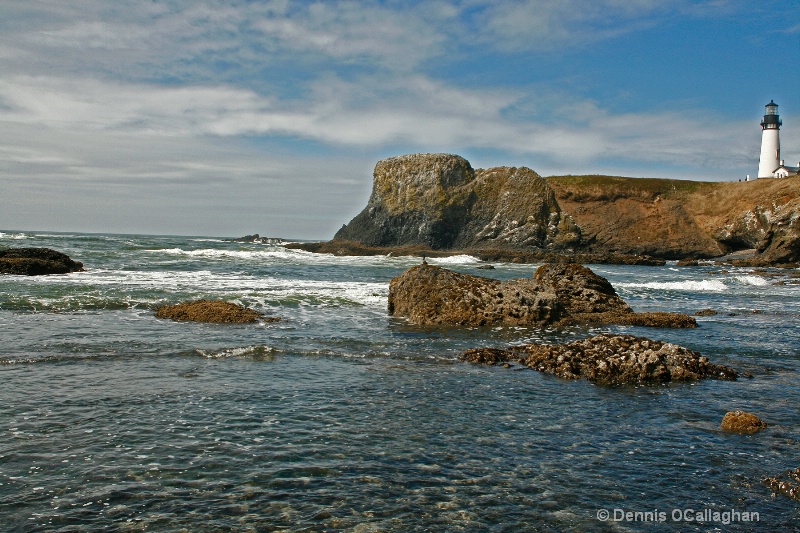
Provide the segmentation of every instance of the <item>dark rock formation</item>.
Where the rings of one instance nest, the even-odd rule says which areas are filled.
[[[503,281],[454,272],[440,267],[425,264],[414,267],[390,281],[388,309],[390,315],[407,317],[410,322],[420,325],[478,326],[497,324],[515,325],[572,324],[626,324],[659,327],[696,327],[696,320],[686,315],[671,313],[635,313],[617,294],[609,282],[585,267],[574,263],[542,265],[531,278]]]
[[[83,271],[83,264],[75,261],[65,254],[46,248],[12,248],[8,249],[0,249],[0,274],[33,275],[64,274],[74,272]]]
[[[800,466],[796,470],[789,470],[783,474],[778,476],[768,477],[763,480],[774,492],[773,496],[779,493],[794,499],[800,501]]]
[[[230,302],[221,301],[197,300],[198,301],[185,302],[174,305],[167,305],[159,307],[156,311],[156,318],[169,319],[180,321],[191,321],[217,323],[253,323],[258,321],[271,322],[281,320],[276,317],[266,317],[258,312]]]
[[[704,309],[699,311],[694,314],[696,316],[713,316],[718,314],[719,313],[715,310],[711,309]]]
[[[506,350],[483,348],[468,350],[461,354],[460,359],[473,363],[490,364],[516,362],[533,369],[567,379],[586,379],[593,382],[610,385],[646,383],[659,383],[673,381],[691,381],[705,378],[731,380],[737,379],[737,373],[728,367],[713,364],[698,353],[677,345],[629,335],[618,335],[604,334],[566,344],[556,345],[530,344],[514,346]]]
[[[580,231],[569,216],[561,212],[552,190],[544,179],[528,168],[499,167],[486,170],[474,170],[463,157],[446,154],[413,154],[380,160],[375,167],[372,193],[366,208],[334,236],[334,241],[354,241],[370,246],[399,246],[422,245],[435,249],[496,247],[501,248],[540,248],[550,246],[569,246],[580,241]]]
[[[258,233],[251,235],[246,235],[240,238],[232,239],[233,242],[256,243],[278,245],[282,244],[286,242],[284,239],[275,237],[261,237]]]
[[[750,434],[755,433],[767,427],[766,423],[753,414],[737,410],[725,414],[721,423],[721,429],[733,432]]]

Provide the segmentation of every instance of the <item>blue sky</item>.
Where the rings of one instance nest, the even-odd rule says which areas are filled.
[[[249,233],[292,238],[327,239],[365,206],[371,188],[373,167],[379,159],[408,153],[445,152],[465,156],[474,167],[527,166],[544,175],[593,173],[706,180],[736,180],[757,171],[763,106],[773,98],[780,106],[782,155],[792,165],[800,159],[800,3],[786,0],[538,0],[324,1],[138,1],[134,2],[5,0],[0,5],[0,229],[239,236]]]

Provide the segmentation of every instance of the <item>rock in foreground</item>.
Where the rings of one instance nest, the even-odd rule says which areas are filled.
[[[531,278],[503,281],[454,272],[440,267],[425,264],[413,267],[391,281],[388,302],[389,315],[407,317],[410,322],[419,325],[480,326],[497,324],[518,325],[620,324],[659,327],[696,327],[695,318],[675,313],[635,313],[618,295],[606,279],[593,273],[590,269],[574,263],[542,265]]]
[[[0,273],[20,275],[38,275],[61,274],[83,271],[82,263],[74,261],[67,255],[48,248],[11,248],[9,249],[0,249]]]
[[[721,429],[732,432],[752,434],[757,432],[767,427],[766,423],[753,414],[737,410],[726,413],[721,423]]]
[[[490,364],[517,362],[530,368],[566,379],[586,379],[593,382],[608,385],[656,383],[675,381],[693,381],[705,378],[727,380],[735,380],[738,374],[728,367],[714,364],[698,353],[678,345],[630,335],[618,335],[605,334],[560,345],[529,344],[512,347],[506,350],[483,348],[468,350],[460,355],[461,360],[475,363]]]
[[[800,501],[800,466],[796,470],[789,470],[783,475],[768,477],[763,480],[775,493],[780,493],[796,500]]]
[[[156,318],[169,319],[180,321],[192,321],[214,323],[253,323],[261,320],[269,322],[280,320],[276,317],[266,317],[262,314],[234,303],[221,301],[199,300],[173,305],[166,305],[156,309]]]

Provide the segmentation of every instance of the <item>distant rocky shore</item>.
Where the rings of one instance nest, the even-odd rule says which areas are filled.
[[[9,248],[0,250],[0,273],[5,274],[28,275],[32,276],[37,275],[66,274],[83,270],[83,264],[73,260],[66,254],[47,248]]]
[[[398,254],[428,255],[451,252],[466,253],[493,261],[534,262],[574,261],[583,263],[662,264],[664,260],[716,258],[745,266],[797,266],[800,262],[800,176],[738,183],[594,176],[561,176],[544,178],[526,167],[500,167],[476,170],[462,157],[449,154],[412,154],[380,160],[374,168],[372,193],[364,210],[338,231],[330,242],[291,245],[309,251],[349,255]]]

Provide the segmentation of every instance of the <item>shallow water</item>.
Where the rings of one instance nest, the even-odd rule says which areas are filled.
[[[85,263],[87,271],[63,276],[0,278],[0,522],[7,531],[248,531],[796,531],[800,516],[797,502],[773,495],[760,479],[800,465],[800,288],[791,272],[712,267],[642,267],[593,265],[635,309],[689,312],[712,307],[720,314],[699,318],[696,331],[624,327],[551,329],[489,328],[460,330],[412,327],[385,314],[389,280],[417,262],[418,258],[336,257],[212,238],[68,234],[0,231],[0,246],[48,246]],[[563,342],[605,331],[625,332],[679,343],[755,377],[738,381],[613,388],[563,380],[531,371],[475,366],[456,361],[463,348],[534,342]],[[178,323],[153,318],[155,305],[202,297],[228,299],[283,318],[279,323],[237,326]],[[504,279],[533,275],[536,265],[495,264],[496,270],[478,270],[475,258],[428,259],[460,271]],[[759,414],[771,427],[750,437],[718,430],[725,411],[741,408]],[[730,524],[722,514],[699,523],[686,509],[734,512]],[[759,522],[742,522],[742,513],[758,513]],[[651,513],[626,520],[623,512]]]

